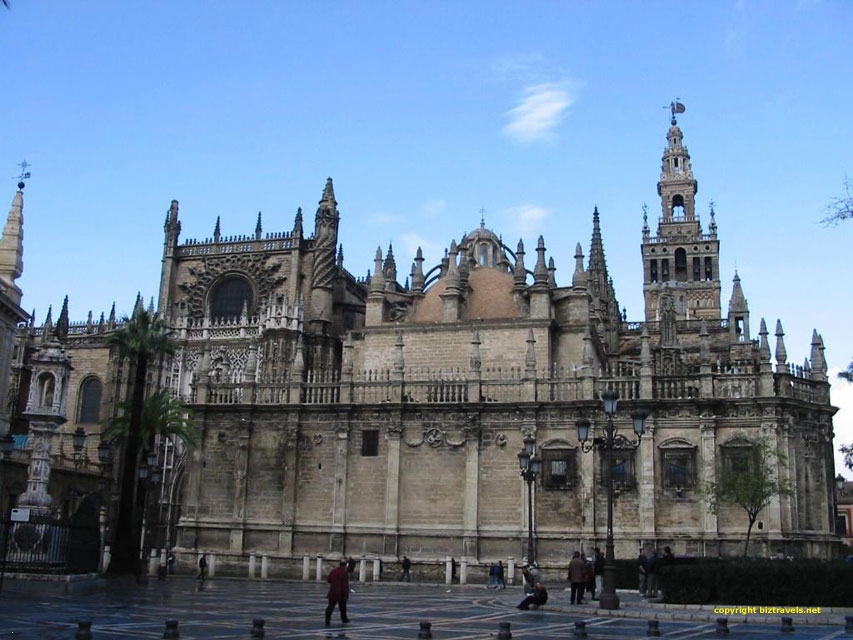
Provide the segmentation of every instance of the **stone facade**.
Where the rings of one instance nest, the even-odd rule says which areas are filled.
[[[393,563],[405,554],[417,562],[435,562],[449,555],[477,564],[524,555],[528,509],[533,508],[538,559],[544,566],[565,564],[574,549],[601,544],[605,536],[606,502],[600,454],[580,451],[574,420],[590,418],[596,431],[605,425],[599,394],[606,389],[619,392],[618,430],[630,434],[630,410],[641,405],[653,411],[638,449],[616,459],[615,533],[617,557],[633,557],[640,543],[669,545],[678,553],[713,555],[739,552],[746,532],[746,516],[733,509],[710,513],[700,489],[726,470],[726,457],[763,436],[781,452],[778,475],[791,481],[794,491],[763,510],[751,549],[754,553],[826,557],[835,553],[832,436],[832,416],[822,338],[814,332],[810,359],[800,367],[788,362],[781,322],[775,326],[775,364],[764,319],[756,340],[750,336],[748,303],[736,276],[727,317],[722,315],[717,229],[713,209],[707,234],[693,205],[697,186],[680,130],[673,118],[659,186],[663,213],[654,236],[646,218],[642,239],[646,321],[629,323],[621,312],[607,267],[597,209],[593,214],[589,259],[578,244],[571,284],[557,285],[543,237],[529,258],[521,241],[513,250],[484,225],[449,244],[445,259],[428,269],[419,250],[403,285],[392,248],[377,251],[371,276],[357,279],[345,269],[337,232],[340,217],[331,179],[323,190],[312,235],[305,236],[301,209],[290,231],[264,234],[259,216],[254,234],[224,237],[218,219],[212,239],[180,241],[179,203],[173,201],[166,218],[159,310],[173,325],[178,348],[152,380],[187,401],[203,435],[175,478],[181,503],[176,543],[180,550],[211,549],[225,556],[224,566],[245,562],[250,553],[266,554],[280,567],[296,567],[303,555],[375,555]],[[117,320],[72,324],[65,345],[72,362],[67,430],[76,427],[78,389],[87,376],[98,376],[104,386],[101,422],[115,413],[131,373],[104,345]],[[531,435],[546,466],[528,506],[516,454]],[[39,327],[21,329],[21,345],[38,339]]]

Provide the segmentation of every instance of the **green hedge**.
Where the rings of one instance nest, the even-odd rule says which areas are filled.
[[[706,604],[711,603],[743,605],[816,606],[850,606],[853,601],[853,565],[840,562],[769,560],[700,559],[693,563],[664,567],[659,574],[659,586],[663,590],[664,602],[683,604]]]

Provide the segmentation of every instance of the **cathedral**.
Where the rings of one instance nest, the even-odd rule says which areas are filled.
[[[578,243],[571,281],[558,284],[543,236],[534,247],[508,246],[483,223],[460,238],[449,238],[444,259],[431,266],[418,249],[408,273],[399,272],[392,248],[379,249],[366,279],[345,269],[339,235],[340,212],[331,178],[326,183],[310,229],[298,210],[291,230],[264,232],[260,213],[253,234],[223,237],[218,218],[212,238],[182,239],[178,202],[173,200],[165,218],[162,272],[156,308],[173,329],[176,349],[149,378],[150,389],[166,388],[188,405],[202,437],[193,449],[161,445],[171,524],[166,543],[188,567],[200,550],[216,552],[218,570],[243,575],[250,555],[266,555],[271,576],[300,572],[304,556],[380,558],[394,564],[405,554],[418,566],[454,557],[474,566],[525,556],[530,520],[539,564],[563,567],[575,549],[603,546],[607,516],[604,458],[579,442],[576,421],[587,419],[598,436],[607,422],[600,397],[604,391],[618,392],[617,430],[632,438],[631,411],[642,407],[651,412],[638,446],[616,450],[611,467],[615,487],[614,530],[617,558],[633,558],[642,545],[670,546],[677,554],[730,555],[742,551],[748,520],[739,507],[708,508],[704,490],[764,438],[779,452],[776,472],[793,487],[760,512],[750,551],[765,556],[831,557],[836,552],[832,415],[822,337],[815,330],[807,362],[789,363],[781,321],[753,318],[737,274],[724,314],[719,266],[720,238],[713,208],[702,221],[695,204],[698,185],[681,131],[673,114],[657,186],[661,209],[657,220],[646,210],[639,239],[645,309],[643,321],[629,321],[620,307],[608,268],[597,208],[592,214],[589,253]],[[67,378],[67,418],[52,456],[70,455],[69,434],[79,427],[95,437],[127,397],[131,368],[107,342],[121,321],[112,313],[70,323],[66,303],[55,322],[18,324],[7,407],[13,434],[27,434],[26,399],[37,393],[29,359],[49,341],[60,346],[72,365]],[[543,464],[530,493],[519,473],[518,452],[528,445]],[[94,455],[98,437],[87,439],[87,459]]]

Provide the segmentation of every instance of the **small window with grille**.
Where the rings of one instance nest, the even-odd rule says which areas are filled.
[[[549,489],[566,489],[571,487],[575,484],[576,474],[576,456],[575,449],[542,449],[542,477],[543,487]]]

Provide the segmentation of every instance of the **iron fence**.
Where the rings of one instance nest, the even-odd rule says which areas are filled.
[[[5,573],[76,574],[97,572],[99,563],[100,545],[100,531],[98,526],[69,520],[61,520],[49,517],[32,515],[29,521],[23,522],[11,521],[8,515],[0,521],[0,562]]]

